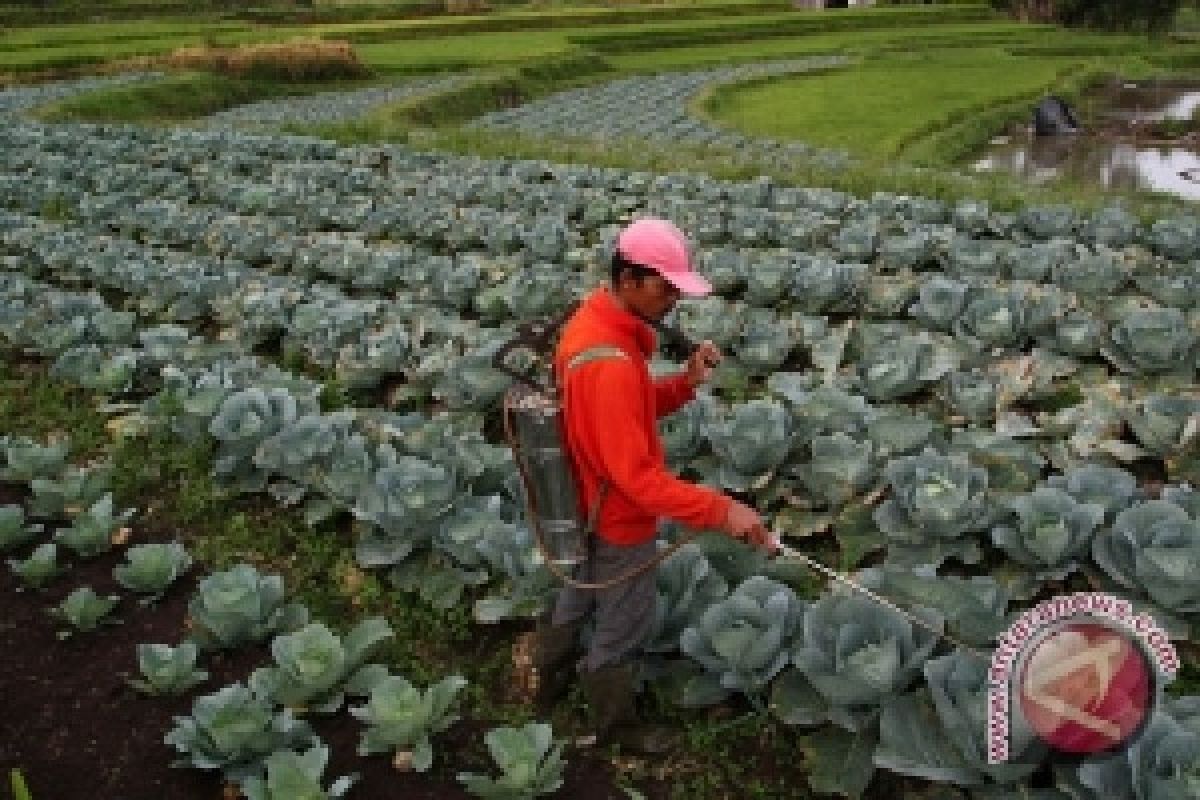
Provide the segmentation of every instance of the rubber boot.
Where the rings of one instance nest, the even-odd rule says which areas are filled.
[[[584,624],[582,620],[558,626],[552,625],[547,615],[537,621],[534,634],[532,661],[536,684],[534,698],[534,703],[539,712],[546,713],[564,696],[576,671],[574,662],[579,653],[578,638]]]
[[[665,726],[648,724],[639,720],[635,705],[635,677],[633,664],[623,663],[583,673],[582,680],[589,706],[597,745],[604,746],[618,744],[623,751],[639,755],[660,755],[670,750],[677,742],[673,731]]]

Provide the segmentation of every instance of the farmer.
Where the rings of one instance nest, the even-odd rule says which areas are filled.
[[[683,481],[667,470],[655,420],[680,408],[693,399],[696,387],[708,380],[721,355],[713,342],[705,341],[691,354],[682,373],[654,382],[645,361],[655,350],[655,333],[646,320],[660,321],[683,295],[700,296],[711,293],[711,285],[693,270],[687,240],[677,227],[664,220],[647,218],[633,222],[619,233],[612,262],[611,285],[594,290],[565,325],[553,364],[563,395],[565,434],[586,517],[600,502],[590,556],[577,580],[599,584],[645,564],[655,556],[658,519],[669,518],[693,529],[716,529],[769,549],[771,538],[755,510],[717,491]],[[635,751],[654,752],[668,745],[653,727],[639,724],[634,711],[635,686],[634,655],[652,625],[656,602],[655,573],[651,569],[608,589],[585,590],[567,585],[560,592],[551,616],[538,622],[534,637],[533,660],[538,679],[537,702],[544,710],[564,693],[570,682],[577,638],[590,613],[596,625],[588,650],[578,665],[600,743],[618,742]]]

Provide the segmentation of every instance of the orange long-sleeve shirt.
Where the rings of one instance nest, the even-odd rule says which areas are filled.
[[[581,506],[586,519],[596,500],[602,479],[611,485],[600,509],[598,535],[614,544],[633,545],[653,538],[658,518],[671,518],[690,528],[718,528],[725,519],[732,500],[722,493],[678,479],[666,467],[663,447],[657,429],[657,419],[679,409],[694,397],[694,391],[683,375],[652,381],[646,361],[655,346],[655,332],[644,322],[620,307],[608,289],[600,288],[589,295],[564,328],[555,356],[555,370],[562,392],[563,415],[568,449],[579,485]],[[566,371],[566,365],[575,354],[600,345],[616,346],[629,357],[588,360]]]

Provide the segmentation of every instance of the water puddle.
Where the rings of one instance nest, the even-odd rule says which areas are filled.
[[[1078,110],[1086,130],[1078,135],[1036,137],[1028,129],[995,138],[971,166],[977,171],[1003,171],[1019,175],[1035,183],[1046,183],[1065,177],[1077,182],[1121,190],[1146,190],[1168,192],[1187,199],[1200,200],[1200,137],[1187,136],[1170,139],[1153,130],[1156,122],[1190,120],[1200,107],[1200,86],[1180,84],[1143,84],[1117,83],[1096,90],[1086,96]]]

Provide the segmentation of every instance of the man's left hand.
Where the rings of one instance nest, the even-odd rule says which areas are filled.
[[[692,387],[696,387],[710,380],[714,367],[722,360],[722,354],[713,342],[706,340],[700,344],[687,360],[685,374]]]

